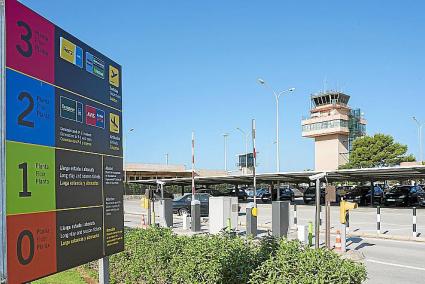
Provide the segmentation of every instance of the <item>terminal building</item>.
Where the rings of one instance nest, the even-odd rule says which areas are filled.
[[[366,131],[366,122],[360,110],[351,108],[348,104],[350,96],[340,92],[327,91],[322,93],[311,95],[311,99],[310,116],[302,119],[302,137],[314,138],[315,142],[315,171],[331,171],[336,170],[342,165],[346,164],[349,160],[349,156],[352,146],[353,141],[357,138],[365,135]]]

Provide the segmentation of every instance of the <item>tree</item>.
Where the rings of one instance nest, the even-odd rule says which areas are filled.
[[[365,136],[358,138],[354,141],[352,150],[350,154],[349,163],[341,167],[342,169],[359,168],[365,168],[382,167],[399,165],[402,162],[411,162],[415,161],[415,157],[412,155],[405,155],[408,149],[407,145],[405,145],[395,142],[393,137],[390,135],[380,134],[376,134],[373,136]]]

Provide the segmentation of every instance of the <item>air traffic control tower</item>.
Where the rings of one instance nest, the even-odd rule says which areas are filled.
[[[340,92],[327,91],[322,93],[316,94],[311,96],[310,117],[302,119],[302,137],[315,138],[315,171],[326,171],[335,170],[349,161],[349,154],[351,150],[353,141],[358,137],[365,135],[366,127],[366,121],[363,117],[360,109],[352,109],[348,104],[350,96]]]

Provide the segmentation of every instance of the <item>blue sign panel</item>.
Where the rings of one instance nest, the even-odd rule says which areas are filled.
[[[21,74],[9,69],[6,72],[6,102],[7,112],[6,116],[7,132],[6,136],[8,140],[20,142],[44,145],[49,146],[55,146],[55,94],[54,87],[48,84]]]

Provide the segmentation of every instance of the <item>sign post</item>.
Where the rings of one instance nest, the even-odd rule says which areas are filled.
[[[325,239],[326,247],[330,249],[331,248],[330,237],[330,226],[331,222],[330,217],[330,206],[331,202],[336,202],[336,190],[335,186],[331,186],[327,185],[325,189],[325,200],[326,206],[325,215],[326,222]]]
[[[124,247],[123,202],[122,98],[121,66],[107,57],[15,0],[4,0],[2,5],[1,18],[2,49],[1,64],[1,107],[2,111],[0,169],[2,180],[2,212],[6,219],[6,226],[2,218],[2,277],[9,283],[29,282],[122,251]]]

